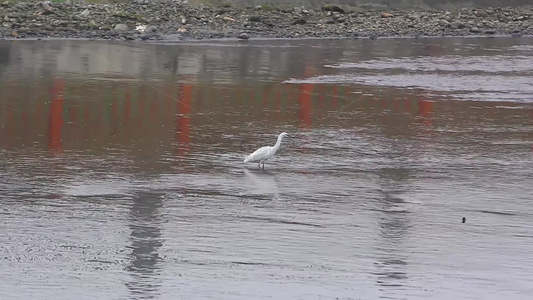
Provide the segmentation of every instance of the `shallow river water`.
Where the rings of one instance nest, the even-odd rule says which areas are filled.
[[[432,39],[225,41],[155,44],[84,41],[0,41],[0,299],[487,299],[531,299],[533,292],[533,38],[450,38]],[[276,157],[259,170],[255,163],[243,164],[244,156],[261,146],[274,144],[279,133],[289,133]]]

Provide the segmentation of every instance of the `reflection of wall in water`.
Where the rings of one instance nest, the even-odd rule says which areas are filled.
[[[10,47],[4,44],[0,44],[0,68],[4,67],[9,63],[10,59]]]
[[[197,51],[201,44],[189,45],[182,45],[174,47],[166,45],[143,45],[129,46],[122,44],[115,44],[78,42],[46,43],[30,43],[9,45],[5,51],[18,53],[18,57],[25,57],[24,61],[7,55],[6,68],[16,68],[21,75],[32,76],[39,76],[43,74],[65,74],[65,77],[72,77],[72,73],[81,76],[89,76],[93,79],[101,78],[121,81],[130,80],[136,81],[152,79],[152,74],[157,74],[157,77],[179,75],[185,76],[196,75],[190,80],[197,81],[210,81],[214,79],[220,83],[235,83],[246,79],[246,77],[260,75],[271,76],[280,76],[286,73],[289,65],[297,63],[293,53],[287,55],[283,49],[274,47],[257,51],[256,47],[244,47],[236,45],[222,46],[208,46],[209,50]],[[121,74],[115,78],[114,74]]]
[[[231,42],[208,45],[201,44],[172,46],[166,45],[153,45],[72,41],[50,41],[46,42],[20,43],[8,44],[3,51],[9,53],[17,53],[17,55],[5,56],[6,61],[5,70],[10,68],[25,78],[60,75],[67,78],[77,76],[88,79],[104,79],[122,81],[132,80],[136,82],[153,79],[153,73],[159,79],[166,76],[195,76],[187,79],[197,82],[238,83],[247,81],[251,77],[256,76],[262,78],[280,78],[301,77],[306,70],[323,67],[324,60],[337,61],[350,58],[355,52],[345,50],[353,48],[353,41],[330,41],[331,47],[314,47],[312,41],[302,41],[300,46],[305,52],[290,51],[280,42],[277,47],[270,47],[267,42],[259,42],[245,46],[236,42]],[[382,40],[378,42],[362,40],[355,51],[364,56],[372,56],[377,50],[394,55],[418,55],[425,50],[421,47],[395,47],[395,41]]]

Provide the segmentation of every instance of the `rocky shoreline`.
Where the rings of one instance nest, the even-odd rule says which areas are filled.
[[[423,10],[419,9],[389,10],[366,7],[345,8],[333,5],[325,5],[319,10],[313,10],[302,7],[276,8],[261,6],[246,8],[238,8],[226,6],[215,7],[203,5],[193,5],[178,1],[134,0],[128,3],[108,4],[96,4],[73,2],[0,2],[0,38],[72,38],[128,40],[179,40],[229,38],[360,38],[438,36],[507,35],[517,36],[533,34],[533,6],[510,8],[487,8],[483,9],[465,8],[454,11]]]

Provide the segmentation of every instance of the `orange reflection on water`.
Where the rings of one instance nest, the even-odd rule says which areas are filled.
[[[178,155],[184,155],[189,151],[190,147],[190,117],[189,115],[191,111],[192,92],[193,88],[191,84],[184,84],[181,88],[181,92],[178,99],[176,117],[177,115],[176,124],[176,139],[178,143]]]
[[[425,127],[422,131],[425,133],[432,133],[433,131],[431,127],[432,127],[433,123],[432,117],[433,111],[433,107],[434,103],[423,98],[418,101],[418,107],[419,123],[425,126]]]
[[[63,112],[64,98],[63,100],[64,85],[63,81],[59,79],[55,79],[53,88],[51,92],[52,96],[49,109],[48,132],[48,146],[49,150],[54,152],[62,150],[62,132],[64,120],[63,119]]]
[[[298,99],[299,108],[298,117],[300,121],[300,126],[307,128],[312,125],[311,115],[312,111],[312,107],[311,96],[314,88],[314,84],[301,84],[300,87],[300,93]]]
[[[129,125],[129,121],[131,109],[131,93],[128,91],[127,90],[125,94],[124,109],[124,123],[127,125]]]
[[[431,116],[433,109],[433,103],[434,102],[423,99],[422,99],[418,101],[418,113],[421,118],[420,121],[423,124],[428,125],[432,125],[432,120]]]

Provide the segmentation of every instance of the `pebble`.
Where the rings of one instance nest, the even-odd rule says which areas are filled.
[[[240,33],[237,37],[238,39],[247,40],[250,38],[248,34],[244,32],[242,33]]]

